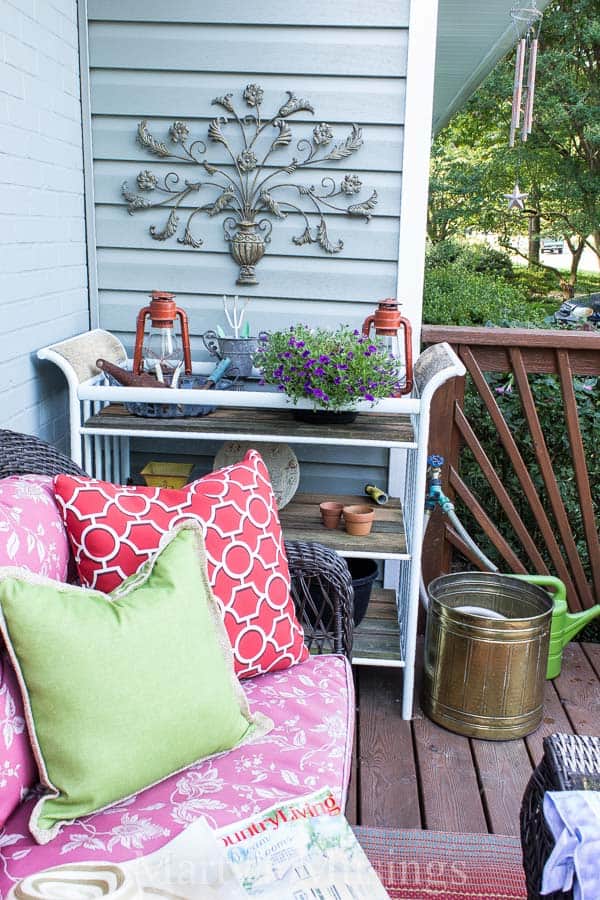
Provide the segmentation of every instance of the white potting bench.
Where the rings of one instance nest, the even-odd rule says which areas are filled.
[[[387,506],[378,508],[375,526],[369,537],[355,539],[341,530],[329,531],[320,526],[318,502],[324,498],[300,493],[280,513],[286,539],[321,541],[347,557],[370,557],[389,561],[386,583],[393,577],[393,587],[379,595],[372,605],[375,611],[355,632],[354,664],[395,666],[404,668],[402,714],[405,719],[412,716],[420,566],[431,402],[435,391],[450,378],[464,374],[464,367],[447,343],[430,346],[415,363],[414,393],[411,397],[381,400],[375,407],[363,402],[357,421],[349,425],[310,425],[294,421],[287,398],[277,392],[256,390],[176,390],[109,386],[95,364],[99,356],[121,365],[128,364],[125,349],[117,337],[98,329],[39,350],[38,358],[55,362],[64,373],[69,386],[71,455],[91,476],[123,484],[129,476],[130,439],[238,440],[259,442],[284,442],[326,445],[388,448],[390,457],[388,491],[392,499]],[[126,412],[124,402],[140,402],[214,405],[218,409],[208,416],[189,418],[143,418]],[[211,363],[194,364],[194,373],[209,372]],[[365,502],[365,498],[343,498],[345,502]],[[298,404],[311,409],[309,400]]]

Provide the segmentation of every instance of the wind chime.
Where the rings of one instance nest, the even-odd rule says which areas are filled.
[[[536,0],[532,0],[532,5],[525,7],[513,7],[510,13],[518,38],[516,53],[509,146],[514,147],[517,134],[520,128],[520,139],[524,144],[532,130],[534,97],[539,33],[543,14],[536,6]],[[512,193],[504,195],[509,202],[508,209],[524,209],[524,202],[529,194],[521,192],[517,178]]]

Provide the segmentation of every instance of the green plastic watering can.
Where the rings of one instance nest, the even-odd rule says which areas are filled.
[[[569,613],[566,598],[566,589],[564,583],[556,577],[541,575],[512,575],[510,576],[547,589],[553,593],[554,607],[552,617],[549,653],[546,677],[552,679],[558,676],[561,670],[563,648],[590,622],[600,616],[600,604],[594,606],[589,609],[576,613]]]

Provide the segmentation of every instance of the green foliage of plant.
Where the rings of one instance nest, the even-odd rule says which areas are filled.
[[[426,250],[425,268],[425,272],[454,264],[460,259],[464,244],[456,239],[446,239],[441,241],[428,243]]]
[[[435,139],[432,156],[428,233],[433,242],[442,240],[471,226],[498,234],[502,242],[520,253],[513,237],[526,234],[564,237],[572,254],[572,265],[565,281],[572,285],[577,281],[577,270],[585,245],[600,254],[600,9],[597,0],[555,0],[544,12],[540,40],[532,133],[526,142],[509,149],[508,141],[514,68],[514,53],[502,60],[467,104]],[[512,190],[516,180],[527,194],[526,211],[509,210],[504,195]],[[536,242],[532,243],[531,265],[540,264]],[[562,273],[550,266],[546,267],[555,275],[554,288],[558,288]]]
[[[430,324],[439,324],[469,326],[501,325],[506,327],[510,324],[522,327],[544,327],[547,312],[542,303],[529,302],[523,289],[494,276],[465,269],[459,264],[429,270],[426,274],[424,293],[423,322]]]
[[[556,276],[554,272],[548,269],[537,267],[531,268],[523,266],[516,266],[513,273],[514,283],[524,290],[530,298],[545,298],[552,292],[556,291],[557,285]],[[555,300],[554,307],[557,305]]]
[[[400,389],[397,361],[392,357],[377,339],[373,340],[346,326],[341,326],[335,331],[320,328],[314,329],[298,324],[285,331],[274,332],[265,336],[255,357],[255,364],[260,369],[265,382],[276,385],[279,391],[285,392],[295,403],[300,399],[310,399],[316,409],[340,410],[352,408],[359,401],[370,401],[391,396]]]
[[[496,249],[485,243],[469,243],[450,239],[434,243],[430,243],[427,249],[426,262],[427,269],[433,269],[448,265],[457,265],[469,271],[489,274],[507,280],[513,280],[513,267],[510,257],[506,251]]]

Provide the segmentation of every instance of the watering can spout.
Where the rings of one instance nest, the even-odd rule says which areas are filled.
[[[567,613],[564,634],[563,646],[565,645],[583,629],[588,624],[600,615],[600,604],[586,610],[576,613]]]
[[[564,648],[587,624],[600,615],[600,604],[578,613],[570,613],[567,606],[565,585],[560,579],[550,576],[514,575],[514,577],[545,588],[553,592],[554,606],[552,618],[551,632],[547,673],[547,678],[552,679],[560,675],[562,660],[562,652]]]

